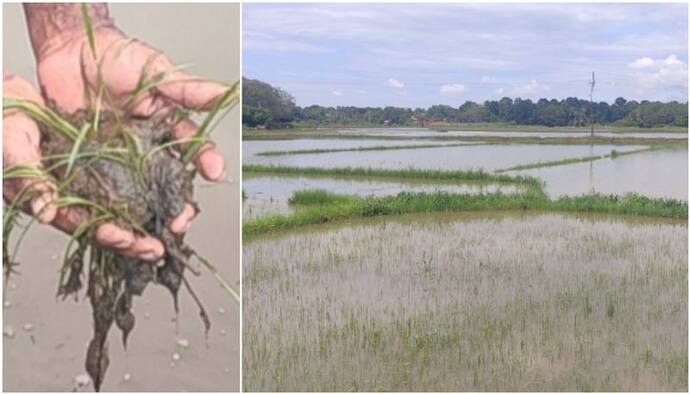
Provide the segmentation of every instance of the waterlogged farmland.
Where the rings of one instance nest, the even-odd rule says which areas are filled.
[[[516,174],[536,177],[545,181],[545,190],[550,196],[576,195],[588,193],[595,191],[606,194],[622,194],[633,192],[653,197],[672,198],[688,201],[688,152],[687,147],[673,149],[666,149],[661,151],[643,152],[637,154],[619,157],[614,159],[608,158],[591,162],[575,163],[567,165],[554,167],[548,167],[512,172]]]
[[[244,159],[268,152],[274,152],[304,150],[347,149],[360,148],[368,148],[380,146],[396,146],[428,144],[443,145],[443,142],[427,142],[409,139],[405,140],[373,139],[295,139],[273,140],[264,140],[246,141],[242,147],[242,152]]]
[[[343,226],[328,226],[250,242],[244,248],[244,386],[250,391],[349,391],[543,390],[550,391],[685,390],[687,386],[687,225],[682,221],[634,221],[594,216],[464,213],[407,216],[392,220],[367,220]]]
[[[317,167],[364,167],[396,169],[407,168],[456,170],[481,169],[492,171],[533,162],[552,161],[583,156],[608,154],[613,150],[623,152],[642,148],[644,146],[588,145],[559,145],[517,144],[504,145],[492,144],[467,144],[463,146],[392,150],[335,152],[327,154],[308,154],[275,156],[245,155],[242,160],[248,164]],[[256,141],[246,141],[245,145],[251,145]],[[248,146],[247,150],[254,149]]]
[[[264,139],[244,141],[243,215],[244,385],[248,391],[380,391],[484,391],[687,390],[687,164],[687,143],[676,139],[647,144],[642,138],[581,143],[521,143],[519,138],[504,143],[473,141],[435,141],[399,135],[435,131],[404,130],[375,131],[381,138]],[[489,141],[495,132],[483,132]]]

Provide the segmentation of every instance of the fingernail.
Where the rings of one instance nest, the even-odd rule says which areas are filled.
[[[205,179],[216,182],[224,178],[226,174],[222,157],[219,153],[213,150],[205,151],[197,158],[197,167],[202,173]]]
[[[37,218],[40,222],[44,224],[50,222],[53,218],[48,215],[48,205],[50,204],[51,200],[43,195],[38,197],[31,201],[31,208],[33,213]]]
[[[142,260],[150,261],[152,262],[158,260],[160,256],[158,256],[152,251],[148,251],[150,252],[146,252],[139,255],[139,258]]]
[[[209,180],[216,181],[222,180],[226,175],[225,171],[222,167],[218,167],[210,166],[211,168],[212,169],[208,170],[206,174]]]
[[[31,203],[33,214],[38,217],[45,206],[46,206],[47,202],[42,198],[44,197],[40,196],[36,198],[31,202]]]

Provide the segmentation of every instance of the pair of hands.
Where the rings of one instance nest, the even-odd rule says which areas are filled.
[[[125,110],[126,100],[136,88],[143,71],[149,77],[173,68],[173,63],[163,54],[141,42],[129,39],[116,29],[105,28],[94,31],[96,58],[92,54],[85,33],[71,37],[57,37],[46,44],[37,55],[37,70],[42,96],[25,80],[4,73],[4,97],[33,101],[43,107],[47,99],[64,112],[71,113],[88,106],[85,90],[98,86],[98,70],[99,66],[104,88],[113,100],[113,105]],[[164,82],[141,96],[126,108],[132,115],[147,117],[177,105],[192,110],[209,110],[226,90],[224,86],[195,77],[183,71],[173,71],[166,75]],[[26,178],[4,182],[4,198],[10,201],[25,187],[30,189],[34,196],[25,209],[34,214],[41,223],[50,224],[68,233],[75,231],[87,218],[87,211],[77,207],[57,207],[54,203],[58,197],[55,186],[49,182]],[[3,157],[5,166],[18,165],[41,166],[40,133],[37,125],[27,114],[17,111],[3,113]],[[108,222],[99,225],[94,234],[96,242],[129,256],[151,261],[159,259],[165,252],[162,243],[155,238],[139,235]],[[220,181],[224,176],[224,164],[222,156],[210,143],[200,149],[195,159],[196,168],[203,178],[210,181]],[[172,232],[179,234],[187,231],[197,211],[188,204],[177,218],[170,218],[166,224]],[[183,140],[196,133],[197,125],[186,119],[174,126],[175,138]]]

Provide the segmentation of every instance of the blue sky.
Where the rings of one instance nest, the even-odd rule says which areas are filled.
[[[535,99],[576,97],[589,98],[588,81],[592,71],[596,72],[595,100],[612,102],[617,96],[638,100],[687,101],[688,83],[688,4],[323,4],[244,4],[243,8],[243,72],[245,77],[262,80],[282,88],[294,95],[298,104],[424,107],[436,104],[459,105],[468,100],[481,102],[506,96]]]

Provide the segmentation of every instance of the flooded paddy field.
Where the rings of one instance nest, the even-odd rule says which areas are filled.
[[[244,158],[253,157],[260,153],[275,151],[305,150],[322,149],[335,149],[362,148],[380,146],[395,146],[424,144],[429,143],[416,140],[401,140],[379,139],[333,139],[305,139],[283,140],[266,140],[244,141],[242,147],[242,154]],[[434,143],[442,146],[445,142],[436,142]]]
[[[558,160],[585,156],[610,154],[613,150],[624,152],[642,148],[645,146],[633,145],[618,146],[614,145],[543,145],[535,144],[475,145],[469,144],[465,146],[455,146],[451,147],[357,152],[337,152],[325,154],[306,154],[282,156],[271,156],[243,155],[244,164],[255,164],[312,167],[364,167],[396,169],[405,168],[458,170],[459,169],[482,169],[491,171],[534,162]],[[255,150],[251,145],[260,141],[245,141],[245,153]]]
[[[243,177],[243,189],[246,198],[243,203],[243,220],[251,219],[269,214],[284,214],[292,211],[288,200],[296,191],[310,188],[324,189],[334,193],[351,194],[363,196],[373,196],[395,195],[402,191],[423,192],[431,192],[439,190],[455,193],[476,193],[501,191],[507,193],[519,192],[521,188],[514,185],[479,182],[444,182],[425,180],[358,177],[289,176],[280,176],[260,174],[245,173]]]
[[[687,391],[687,253],[688,146],[660,146],[642,152],[648,145],[505,144],[267,156],[256,155],[267,150],[330,149],[367,142],[374,146],[400,144],[401,140],[333,140],[329,142],[270,141],[245,141],[244,209],[243,282],[244,295],[243,382],[248,391]],[[497,183],[481,184],[463,182],[476,176]],[[618,212],[626,215],[592,214],[584,211]],[[531,169],[495,171],[526,165]],[[593,192],[620,196],[589,195]]]
[[[554,197],[585,194],[594,191],[601,193],[621,195],[632,192],[652,197],[674,198],[688,201],[688,152],[687,147],[681,148],[642,153],[614,158],[608,158],[587,163],[578,163],[554,167],[547,167],[521,171],[509,172],[511,174],[518,174],[537,177],[545,182],[545,192]]]
[[[554,391],[687,391],[687,221],[585,214],[483,212],[412,215],[356,221],[344,225],[321,225],[244,243],[244,306],[243,382],[246,390],[333,391],[421,390]]]

